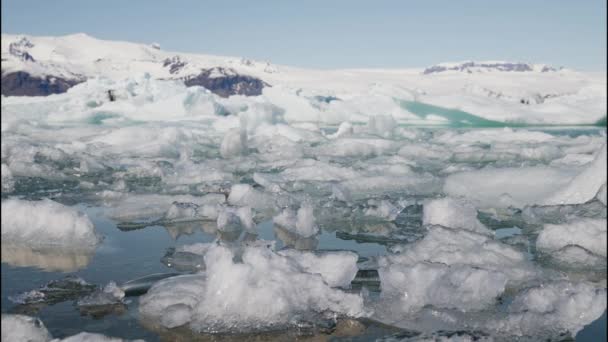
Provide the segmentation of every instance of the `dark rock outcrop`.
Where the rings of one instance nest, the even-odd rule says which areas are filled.
[[[423,72],[423,74],[429,74],[447,71],[458,71],[471,73],[471,68],[481,68],[491,70],[511,72],[521,72],[534,71],[531,65],[526,63],[496,62],[489,63],[485,62],[465,62],[460,64],[451,66],[437,65],[426,68]],[[542,72],[556,71],[557,69],[545,66],[542,70]]]
[[[187,63],[187,62],[180,60],[182,59],[178,56],[173,56],[175,57],[165,59],[163,63],[163,67],[168,67],[170,68],[169,73],[174,74],[180,71]]]
[[[26,72],[22,71],[16,71],[18,72],[3,73],[1,81],[1,94],[5,96],[46,96],[52,94],[56,94],[63,93],[73,86],[84,81],[79,79],[65,79],[53,76],[45,76],[43,77],[33,76]]]
[[[238,74],[235,70],[218,67],[208,69],[203,69],[201,73],[195,76],[188,77],[184,80],[186,87],[197,86],[201,86],[221,97],[228,97],[232,95],[237,95],[254,96],[261,95],[263,88],[270,85],[260,79],[251,76]]]

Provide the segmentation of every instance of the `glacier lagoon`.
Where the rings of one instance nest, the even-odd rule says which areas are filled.
[[[94,332],[125,339],[166,340],[396,340],[482,341],[597,340],[606,335],[606,170],[605,77],[530,66],[523,72],[496,70],[482,64],[452,71],[386,70],[309,71],[254,62],[192,55],[173,58],[171,53],[134,44],[99,41],[85,35],[24,39],[17,39],[9,60],[11,69],[70,76],[75,70],[88,78],[62,93],[43,97],[2,96],[2,325],[22,337],[81,339]],[[206,77],[253,75],[272,83],[257,96],[220,96],[196,85],[188,87],[178,79],[219,63],[221,68],[204,69]],[[46,62],[43,51],[59,45],[68,58]],[[116,51],[101,67],[91,62],[102,51]],[[36,69],[21,60],[23,50],[36,59]],[[95,46],[75,55],[69,46]],[[151,71],[131,78],[133,69]]]
[[[200,123],[170,123],[164,127],[146,122],[110,123],[98,121],[58,126],[66,132],[86,133],[68,141],[58,141],[51,129],[20,122],[16,132],[3,131],[3,189],[2,311],[39,316],[54,337],[64,337],[84,331],[131,339],[247,339],[254,338],[282,340],[310,336],[340,340],[412,340],[454,338],[490,340],[537,339],[565,340],[577,333],[577,340],[593,340],[605,333],[605,246],[594,247],[594,239],[605,237],[606,207],[600,184],[584,202],[548,206],[546,201],[586,171],[605,184],[598,162],[605,153],[605,127],[540,127],[498,128],[413,126],[381,121],[356,126],[325,127],[318,131],[285,126],[287,140],[276,123],[263,123],[249,134],[241,152],[222,156],[219,150],[226,137],[207,137]],[[232,317],[220,308],[216,316],[190,326],[199,317],[192,312],[174,324],[160,294],[160,311],[146,318],[140,307],[141,296],[128,296],[115,305],[98,310],[88,310],[76,305],[77,297],[57,303],[19,305],[7,299],[73,274],[101,287],[111,281],[123,282],[155,273],[205,273],[206,252],[219,247],[232,250],[237,261],[246,250],[266,249],[276,258],[285,250],[322,255],[348,250],[356,255],[356,274],[345,274],[347,284],[323,288],[259,287],[271,296],[265,306],[284,300],[298,291],[337,291],[339,305],[353,302],[343,294],[359,295],[363,304],[353,311],[338,309],[331,315],[303,305],[277,311],[291,318],[268,326],[253,315]],[[7,206],[13,198],[21,198],[15,208],[47,197],[69,210],[46,241],[37,241],[36,232],[29,236],[11,235],[5,227],[33,226],[32,222],[12,215],[16,210]],[[538,236],[550,225],[567,225],[590,219],[599,222],[598,234],[569,243],[560,231],[544,251],[539,250]],[[91,246],[79,241],[76,246],[44,245],[55,237],[62,241],[64,225],[83,226],[83,212],[96,231]],[[250,286],[261,286],[265,268],[248,272],[250,278],[220,279],[220,283],[244,281],[238,288],[222,290],[243,292],[245,304]],[[339,261],[326,270],[296,269],[303,274],[333,274],[352,265],[352,261]],[[235,215],[230,224],[221,223],[218,217],[227,208],[247,208],[250,217]],[[49,223],[56,219],[57,207],[46,213],[43,206],[28,213]],[[304,237],[299,229],[310,219],[319,232]],[[257,141],[256,133],[271,128],[275,139]],[[312,204],[311,218],[298,215],[304,202]],[[531,292],[558,286],[558,290],[528,298]],[[454,178],[462,185],[471,182],[464,192],[449,186]],[[493,182],[491,192],[475,187],[475,183]],[[113,135],[116,140],[95,145],[93,141]],[[518,306],[542,306],[521,311]],[[214,331],[204,329],[219,322]]]

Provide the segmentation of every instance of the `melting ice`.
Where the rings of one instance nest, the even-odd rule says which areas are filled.
[[[144,324],[162,329],[184,328],[199,333],[256,332],[333,324],[342,319],[369,319],[413,332],[417,339],[492,338],[510,340],[513,336],[543,339],[575,334],[606,312],[606,242],[606,129],[472,128],[409,127],[406,119],[416,107],[402,105],[379,86],[366,96],[338,96],[339,100],[321,104],[312,97],[279,86],[258,97],[220,98],[203,89],[145,77],[120,81],[93,79],[72,88],[68,93],[41,98],[2,98],[2,262],[15,266],[34,266],[47,270],[74,270],[86,267],[96,249],[105,244],[82,206],[100,207],[99,213],[125,231],[160,225],[179,236],[179,226],[201,221],[202,230],[219,238],[215,242],[180,245],[158,254],[164,264],[183,274],[165,279],[158,278],[138,303],[137,312]],[[24,316],[2,315],[3,337],[48,341],[52,338],[42,323]],[[124,289],[112,283],[79,299],[79,305],[123,303]],[[334,237],[353,244],[354,251],[316,250]],[[270,224],[277,244],[261,240],[260,224]],[[456,120],[451,111],[440,111],[430,121]],[[106,88],[116,89],[117,101],[109,102],[104,97]],[[364,249],[369,243],[384,248],[376,256]],[[367,289],[354,286],[357,279],[378,285]],[[518,232],[510,237],[494,232],[500,228]],[[36,300],[33,292],[21,299]]]

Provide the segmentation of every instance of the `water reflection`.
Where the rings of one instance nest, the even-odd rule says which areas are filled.
[[[25,246],[5,243],[1,243],[1,259],[3,263],[18,267],[35,267],[48,272],[73,272],[86,267],[90,262],[95,251],[95,247],[86,247],[78,250],[61,248],[50,248],[36,249]]]
[[[285,246],[294,248],[298,250],[315,250],[317,247],[319,242],[316,236],[305,238],[297,234],[277,225],[274,226],[274,231],[277,238],[282,241]]]

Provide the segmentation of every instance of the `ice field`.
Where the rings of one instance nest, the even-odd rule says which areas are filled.
[[[64,93],[41,97],[2,96],[2,338],[29,338],[33,341],[105,341],[108,336],[130,340],[289,340],[293,339],[407,341],[590,341],[605,334],[607,247],[605,77],[567,70],[510,72],[471,66],[474,73],[371,70],[309,71],[270,65],[257,66],[218,57],[190,56],[193,65],[231,63],[237,71],[261,77],[272,86],[264,88],[262,95],[221,97],[199,86],[189,87],[149,66],[140,54],[152,60],[169,53],[130,43],[104,42],[121,45],[107,58],[137,60],[124,70],[120,66],[105,74],[84,62],[105,49],[61,52],[73,58],[71,71],[90,77]],[[76,35],[55,43],[57,50],[77,41],[94,46],[89,37]],[[44,55],[51,37],[34,39],[33,57]],[[38,72],[64,72],[65,65],[50,59]],[[519,101],[542,94],[563,94],[524,106]],[[501,89],[502,96],[488,96],[488,89]],[[116,93],[115,101],[108,100],[107,89]],[[125,282],[155,274],[138,282]]]

